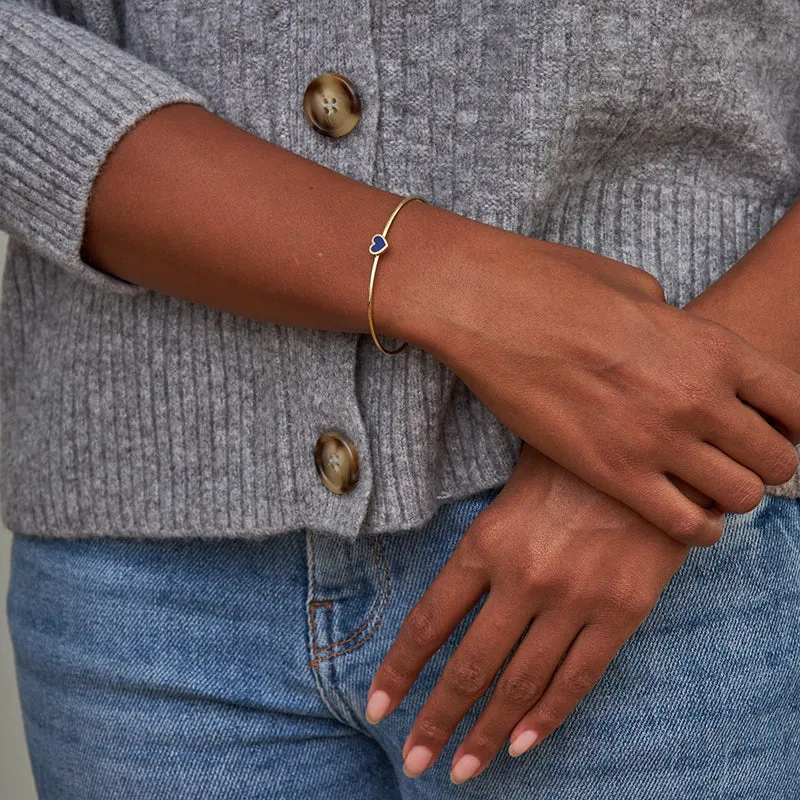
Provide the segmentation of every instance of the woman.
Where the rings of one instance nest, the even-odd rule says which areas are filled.
[[[800,231],[796,74],[800,12],[792,0],[673,9],[654,3],[405,3],[84,2],[73,5],[2,3],[2,224],[11,234],[3,297],[3,521],[15,535],[8,608],[29,750],[41,798],[312,797],[789,797],[798,790],[798,484],[794,481],[800,425],[795,272]]]

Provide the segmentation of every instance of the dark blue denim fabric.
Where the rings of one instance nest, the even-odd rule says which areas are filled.
[[[364,721],[367,686],[404,618],[445,561],[469,523],[500,488],[445,505],[424,528],[350,541],[305,530],[256,541],[213,539],[140,540],[94,539],[70,541],[15,534],[7,604],[29,751],[41,800],[265,799],[384,800],[452,797],[559,800],[789,800],[800,797],[800,500],[767,496],[752,513],[728,517],[723,538],[716,547],[693,550],[643,625],[623,647],[599,683],[549,740],[514,760],[503,749],[482,775],[457,787],[448,778],[452,752],[488,699],[476,704],[437,763],[416,780],[401,774],[401,749],[412,722],[479,605],[430,662],[399,709],[376,727]]]

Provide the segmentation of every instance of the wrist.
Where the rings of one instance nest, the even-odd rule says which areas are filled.
[[[726,304],[723,297],[718,296],[717,292],[708,290],[698,295],[683,306],[684,310],[711,320],[721,324],[726,324]]]
[[[498,246],[497,237],[515,237],[505,230],[481,223],[430,203],[412,202],[406,204],[394,220],[387,236],[391,246],[379,263],[373,297],[376,333],[407,341],[445,361],[449,351],[459,340],[468,338],[474,319],[481,311],[481,288],[477,279],[486,268],[491,251]]]
[[[734,282],[722,280],[711,286],[684,306],[684,311],[727,328],[766,353],[772,352],[776,346],[775,335],[770,333],[770,325],[764,325],[762,317],[750,315],[748,305],[748,293],[743,294],[735,290]]]
[[[427,350],[440,338],[447,310],[442,301],[448,285],[457,273],[459,263],[463,257],[463,237],[460,230],[469,220],[455,213],[429,203],[413,201],[404,206],[394,220],[387,235],[390,246],[379,262],[375,282],[373,297],[373,309],[375,330],[379,336],[391,336]]]

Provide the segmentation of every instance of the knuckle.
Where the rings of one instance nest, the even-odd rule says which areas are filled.
[[[582,663],[566,670],[562,680],[562,685],[568,699],[582,697],[594,686],[597,681],[597,676],[594,669],[590,664]]]
[[[421,737],[428,742],[445,742],[449,739],[451,731],[450,726],[444,721],[432,716],[425,716],[417,721],[414,726],[416,733]]]
[[[626,603],[621,604],[615,616],[615,629],[623,629],[629,634],[639,627],[645,619],[651,612],[655,603],[651,597],[645,595],[640,592],[635,597],[629,598]]]
[[[745,476],[734,481],[732,489],[732,495],[731,510],[735,513],[745,513],[751,511],[758,505],[762,498],[764,493],[764,483],[755,475],[750,476]]]
[[[696,545],[702,542],[716,541],[722,533],[722,520],[713,521],[706,518],[706,513],[698,506],[694,506],[677,514],[668,525],[667,533],[674,538],[688,544]]]
[[[469,540],[473,558],[480,564],[486,564],[488,559],[496,554],[498,542],[502,542],[507,535],[507,520],[497,513],[493,506],[489,506],[477,516],[470,527],[470,535]]]
[[[480,696],[488,685],[485,671],[479,663],[475,661],[460,660],[451,662],[445,676],[445,687],[451,694],[468,699]]]
[[[427,651],[438,646],[438,628],[435,614],[430,610],[422,606],[417,606],[410,611],[405,620],[403,632],[409,641],[413,642],[414,646],[420,650]]]
[[[503,677],[498,683],[497,692],[499,698],[504,705],[512,707],[531,707],[541,694],[543,687],[541,681],[532,675],[524,673],[512,673]]]
[[[617,620],[618,626],[623,626],[630,633],[641,625],[644,620],[652,611],[655,603],[651,598],[639,594],[637,597],[630,600],[624,609],[617,614]]]
[[[794,446],[790,446],[781,449],[774,457],[769,476],[765,476],[765,480],[773,485],[784,483],[792,478],[796,472],[798,467],[798,453]]]
[[[409,681],[408,673],[396,664],[385,661],[381,667],[381,680],[383,687],[389,690],[398,690],[405,687]]]
[[[640,622],[652,609],[653,602],[649,596],[643,592],[640,586],[634,586],[632,582],[627,582],[622,579],[613,591],[609,592],[605,600],[604,605],[609,617],[615,620],[620,620]]]
[[[770,375],[770,365],[764,361],[763,356],[757,351],[747,348],[745,357],[740,362],[735,376],[738,391],[749,395],[755,390],[762,390],[766,386],[774,385],[774,380]]]

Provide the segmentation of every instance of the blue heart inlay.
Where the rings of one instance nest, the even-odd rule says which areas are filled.
[[[382,234],[376,234],[372,236],[372,241],[369,251],[372,255],[378,255],[387,249],[388,243]]]

